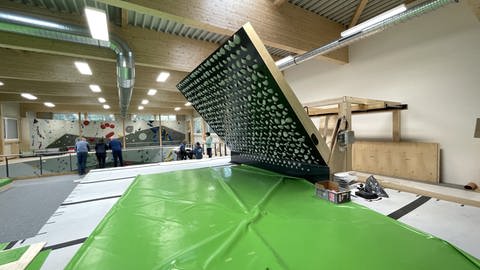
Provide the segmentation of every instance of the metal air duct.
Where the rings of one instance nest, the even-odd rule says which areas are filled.
[[[379,22],[357,33],[347,37],[341,38],[321,47],[297,56],[288,56],[276,62],[277,66],[280,70],[284,70],[320,55],[326,54],[332,51],[346,46],[358,40],[372,35],[382,31],[392,26],[437,9],[453,2],[458,2],[458,0],[435,0],[433,1],[428,1],[414,6],[399,14]]]
[[[89,45],[112,49],[116,54],[117,84],[119,90],[120,112],[121,116],[125,118],[131,99],[135,77],[134,59],[132,51],[124,41],[110,33],[110,41],[103,41],[91,38],[89,30],[79,26],[49,21],[6,10],[0,9],[0,31],[3,31],[32,36]]]

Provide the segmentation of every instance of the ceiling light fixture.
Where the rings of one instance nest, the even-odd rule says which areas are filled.
[[[90,88],[92,92],[96,92],[97,93],[101,92],[101,87],[100,89],[99,85],[95,85],[91,84],[93,85],[89,85],[89,89]]]
[[[193,104],[191,102],[187,102],[183,105],[187,106],[191,106]]]
[[[85,7],[85,13],[90,31],[91,35],[94,39],[104,40],[105,41],[109,41],[109,37],[106,14],[104,10],[89,7]]]
[[[81,74],[86,75],[92,75],[92,72],[88,64],[89,63],[84,62],[76,61],[74,63],[77,69]]]
[[[181,108],[179,107],[175,107],[174,110],[177,111],[181,110]]]
[[[106,104],[105,105],[104,103],[103,108],[107,110],[108,109],[110,109],[110,106]]]
[[[1,80],[0,82],[0,86],[3,86],[4,84]]]
[[[406,6],[407,5],[403,4],[396,7],[378,15],[368,20],[348,29],[342,32],[341,33],[341,37],[346,37],[351,36],[360,32],[364,30],[377,23],[387,19],[403,12],[407,10]]]
[[[37,97],[31,94],[27,93],[22,93],[21,95],[22,97],[27,99],[30,100],[36,100],[37,98]]]
[[[143,110],[144,108],[144,106],[138,106],[138,110]]]
[[[165,82],[168,78],[170,75],[170,73],[168,72],[160,72],[160,73],[157,78],[157,80],[156,78],[157,82]]]
[[[105,103],[106,102],[105,98],[101,97],[99,97],[98,100],[100,103]]]
[[[154,96],[157,92],[157,90],[155,89],[149,89],[147,93],[147,95],[152,96]]]
[[[54,105],[56,104],[54,104],[50,102],[44,102],[44,105],[51,108],[56,106]]]
[[[145,99],[144,98],[141,102],[141,104],[145,105],[149,103],[149,100]]]

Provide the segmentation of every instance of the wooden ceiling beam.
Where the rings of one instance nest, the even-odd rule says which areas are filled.
[[[20,105],[22,115],[25,115],[26,112],[51,112],[62,113],[83,112],[105,114],[117,114],[119,109],[114,106],[108,110],[103,109],[101,106],[91,105],[67,105],[61,104],[53,108],[49,108],[41,104],[28,104],[24,103]],[[153,114],[190,115],[194,112],[192,108],[183,108],[179,111],[176,111],[170,108],[146,108],[140,111],[136,108],[130,108],[128,112],[130,114]]]
[[[360,17],[365,7],[368,2],[368,0],[361,0],[355,12],[349,25],[349,29],[357,24]]]
[[[251,22],[253,26],[266,45],[298,53],[302,53],[319,47],[337,39],[344,29],[342,25],[307,11],[294,5],[283,5],[278,8],[273,5],[270,0],[257,0],[235,1],[211,0],[207,1],[201,0],[154,1],[142,0],[96,0],[110,5],[137,12],[181,23],[191,27],[204,30],[223,35],[230,35],[247,22]],[[348,48],[343,48],[321,57],[343,63],[348,62]]]

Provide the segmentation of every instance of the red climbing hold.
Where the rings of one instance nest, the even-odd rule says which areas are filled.
[[[111,138],[114,134],[114,132],[111,132],[105,135],[106,138]]]
[[[101,124],[100,127],[101,129],[105,129],[106,128],[104,124]]]
[[[115,128],[115,125],[114,124],[110,124],[110,128],[113,128],[111,129]]]
[[[88,120],[84,120],[83,124],[86,126],[89,125],[90,121]]]
[[[103,124],[106,126],[104,127],[110,127],[110,124],[108,123]]]

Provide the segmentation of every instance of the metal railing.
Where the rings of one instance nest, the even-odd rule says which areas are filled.
[[[46,152],[27,154],[20,154],[0,155],[0,177],[19,178],[25,178],[69,173],[73,173],[78,169],[76,153],[69,151],[59,151],[57,152]],[[176,150],[178,150],[178,146],[152,146],[148,147],[127,148],[122,150],[124,165],[130,165],[163,162],[177,160]],[[230,151],[225,143],[216,143],[212,145],[212,157],[224,156],[229,155]],[[88,152],[87,165],[87,169],[94,169],[98,167],[97,159],[94,151]],[[113,167],[113,158],[110,150],[107,152],[106,167]],[[206,149],[203,144],[203,158],[207,157]],[[186,146],[191,148],[191,145]]]

